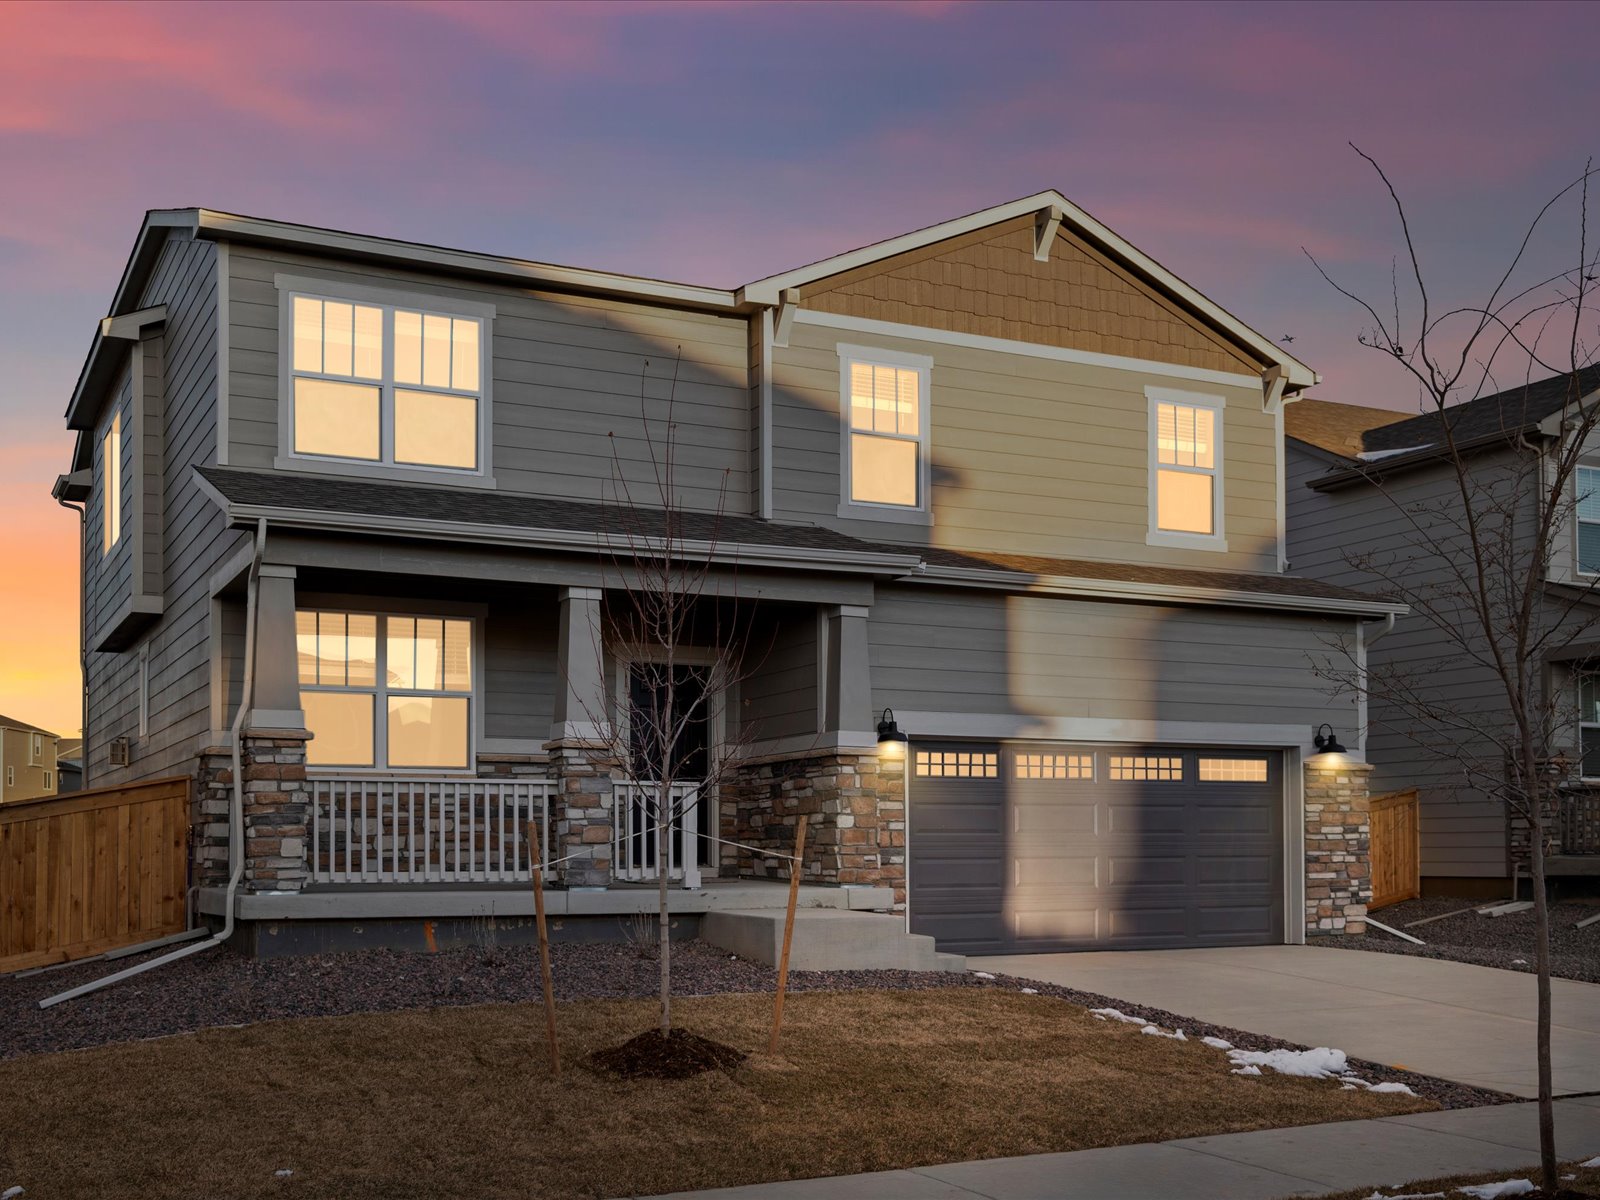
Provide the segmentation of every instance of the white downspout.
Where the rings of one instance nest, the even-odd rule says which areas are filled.
[[[241,749],[243,726],[253,698],[256,616],[259,574],[267,533],[267,520],[261,517],[258,522],[253,554],[247,580],[246,639],[240,700],[232,726],[232,792],[229,814],[229,853],[230,873],[225,893],[224,919],[222,928],[203,941],[181,947],[169,953],[39,1001],[37,1006],[42,1009],[88,994],[163,965],[220,945],[231,937],[235,923],[235,895],[242,878],[244,862],[243,829],[243,791]]]

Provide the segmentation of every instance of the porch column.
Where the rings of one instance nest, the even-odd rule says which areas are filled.
[[[1304,766],[1305,873],[1305,922],[1307,935],[1364,934],[1371,896],[1369,798],[1370,764],[1350,760],[1341,755],[1310,755]]]
[[[262,563],[259,572],[256,614],[256,630],[252,709],[246,723],[248,728],[303,729],[305,724],[299,693],[295,601],[296,568]]]
[[[605,685],[601,614],[602,589],[587,587],[562,587],[559,592],[558,675],[550,740],[546,745],[557,790],[550,812],[552,859],[566,859],[555,868],[555,878],[569,887],[604,888],[610,881],[612,865],[612,781],[608,755],[610,726]]]
[[[876,723],[872,709],[867,620],[870,609],[864,606],[838,605],[829,610],[826,616],[828,632],[826,686],[824,700],[825,731],[844,745],[872,746],[876,744]]]

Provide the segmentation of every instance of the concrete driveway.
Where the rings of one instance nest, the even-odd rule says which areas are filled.
[[[1039,980],[1160,1008],[1200,1020],[1314,1046],[1331,1046],[1356,1057],[1524,1097],[1536,1097],[1534,976],[1491,968],[1390,954],[1289,946],[1245,948],[969,957],[968,967]],[[1553,1067],[1556,1096],[1600,1092],[1600,985],[1553,980]]]

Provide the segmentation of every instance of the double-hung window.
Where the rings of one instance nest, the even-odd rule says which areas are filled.
[[[473,625],[469,619],[300,609],[296,614],[301,703],[312,738],[306,756],[311,766],[410,770],[465,770],[472,762],[473,698]]]
[[[357,288],[344,298],[288,288],[286,284],[311,282],[279,280],[285,296],[285,451],[302,466],[314,462],[487,475],[487,436],[488,323],[493,310],[476,305],[439,311],[448,306],[384,301],[380,294]]]
[[[1600,574],[1600,467],[1579,466],[1576,471],[1577,559],[1579,572],[1586,574]]]
[[[1150,441],[1150,544],[1215,549],[1226,548],[1222,540],[1221,438],[1224,401],[1222,397],[1150,387],[1145,390],[1149,401]]]
[[[1588,779],[1600,779],[1600,666],[1590,665],[1577,672],[1579,735],[1581,759],[1581,777]]]
[[[841,515],[893,519],[926,519],[928,500],[929,384],[932,362],[928,357],[854,346],[840,345],[841,385],[844,430]]]

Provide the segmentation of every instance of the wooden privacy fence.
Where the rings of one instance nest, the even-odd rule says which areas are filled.
[[[1371,799],[1369,807],[1371,870],[1373,894],[1370,907],[1374,909],[1420,896],[1420,834],[1418,793],[1414,789]]]
[[[84,957],[182,931],[186,924],[187,848],[191,783],[185,776],[114,788],[104,788],[0,806],[0,973]]]

